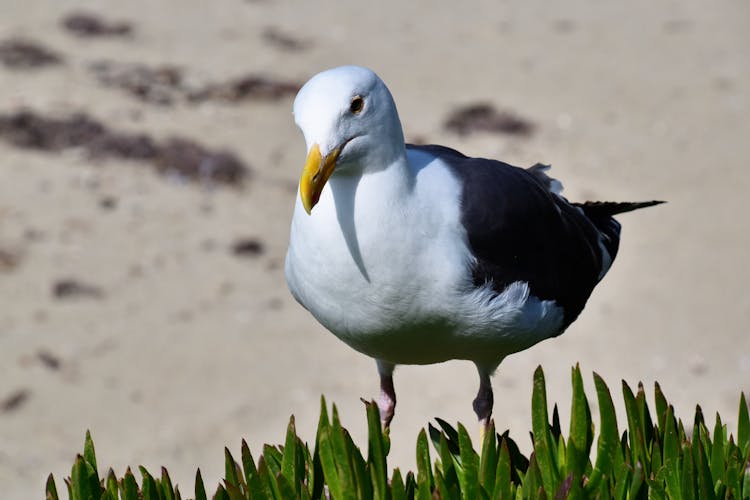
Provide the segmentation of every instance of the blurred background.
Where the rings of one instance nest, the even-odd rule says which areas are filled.
[[[571,366],[580,361],[591,396],[591,371],[602,374],[619,402],[620,380],[645,383],[650,401],[656,379],[683,419],[690,419],[698,402],[710,420],[718,410],[732,428],[750,373],[750,228],[746,220],[750,148],[750,3],[741,1],[529,2],[471,2],[447,9],[430,2],[164,1],[0,1],[0,478],[5,498],[40,498],[47,473],[65,477],[90,428],[101,465],[167,467],[183,491],[191,491],[196,466],[210,485],[223,473],[223,446],[237,451],[243,437],[257,453],[264,442],[281,443],[289,416],[294,413],[302,439],[313,439],[321,393],[338,405],[344,423],[364,447],[365,417],[360,399],[378,395],[375,363],[345,346],[319,326],[287,293],[283,272],[290,217],[306,148],[290,114],[295,90],[317,71],[344,64],[366,65],[378,72],[394,94],[408,141],[447,144],[471,155],[497,158],[521,166],[549,162],[570,200],[669,200],[668,205],[621,216],[623,238],[618,259],[579,319],[564,335],[505,360],[494,377],[496,424],[527,446],[532,372],[541,363],[546,371],[549,400],[559,402],[567,426]],[[417,431],[435,417],[474,424],[471,403],[479,383],[471,363],[452,362],[434,366],[398,368],[395,379],[399,402],[392,430],[391,465],[412,468]]]

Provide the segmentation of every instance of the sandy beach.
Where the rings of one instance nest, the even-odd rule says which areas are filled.
[[[366,447],[364,407],[358,398],[377,396],[376,365],[326,332],[287,292],[283,269],[291,214],[306,147],[290,113],[296,88],[318,71],[347,63],[374,68],[393,92],[408,141],[449,145],[469,155],[496,158],[521,166],[548,162],[570,200],[667,200],[669,204],[618,217],[624,227],[618,258],[579,319],[565,334],[505,360],[494,377],[496,424],[528,447],[532,373],[538,364],[544,366],[550,400],[560,403],[563,426],[567,426],[571,366],[580,363],[593,399],[592,370],[606,379],[621,412],[620,381],[645,384],[650,402],[655,379],[684,420],[691,420],[696,403],[712,421],[717,410],[733,429],[740,392],[750,390],[750,235],[745,198],[750,190],[750,4],[741,1],[593,2],[473,2],[449,9],[430,2],[306,3],[277,0],[202,2],[3,1],[0,5],[0,484],[7,499],[42,498],[45,476],[53,472],[60,488],[90,428],[100,463],[122,473],[127,466],[165,467],[190,497],[196,467],[213,488],[223,473],[223,447],[238,451],[244,437],[255,454],[265,442],[281,443],[291,414],[304,440],[313,439],[322,395],[335,404],[357,442]],[[391,466],[413,468],[416,433],[435,417],[474,424],[471,402],[479,384],[472,363],[452,362],[427,367],[401,366],[394,375],[399,402],[392,428]],[[496,113],[494,131],[469,124],[462,130],[445,126],[456,112],[479,104]]]

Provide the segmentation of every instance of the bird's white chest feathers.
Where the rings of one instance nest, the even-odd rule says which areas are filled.
[[[410,167],[398,165],[356,178],[332,178],[310,216],[305,212],[298,198],[293,218],[286,264],[286,274],[289,287],[296,299],[333,333],[354,348],[368,355],[396,363],[430,363],[453,359],[498,358],[529,346],[554,333],[562,318],[561,311],[551,302],[543,302],[529,296],[527,284],[515,283],[499,296],[490,287],[474,288],[471,279],[472,257],[460,218],[461,185],[445,166],[428,158],[412,158]]]

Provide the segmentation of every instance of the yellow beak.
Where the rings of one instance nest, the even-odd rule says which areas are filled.
[[[341,151],[340,147],[334,149],[323,159],[318,144],[314,144],[309,151],[300,180],[300,195],[303,206],[309,215],[312,209],[318,202],[324,186],[335,168],[337,159]]]

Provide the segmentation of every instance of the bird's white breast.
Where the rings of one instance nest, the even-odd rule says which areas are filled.
[[[329,330],[352,347],[368,355],[396,363],[432,363],[456,358],[475,359],[505,351],[512,352],[531,339],[517,339],[540,325],[538,321],[550,316],[550,310],[538,307],[541,302],[528,295],[528,287],[520,284],[505,297],[498,297],[489,289],[475,289],[471,282],[472,258],[460,218],[461,184],[443,164],[424,154],[411,154],[409,165],[398,165],[357,178],[333,177],[310,215],[305,212],[298,198],[293,218],[286,264],[287,281],[294,296]]]

